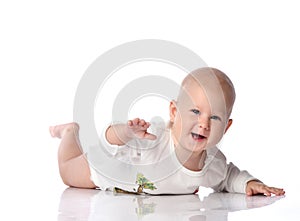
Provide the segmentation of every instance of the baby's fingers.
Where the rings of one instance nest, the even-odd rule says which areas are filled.
[[[285,192],[282,188],[268,187],[266,188],[269,194],[268,196],[272,195],[270,194],[275,194],[276,196],[280,196],[285,194]]]
[[[138,118],[136,118],[132,120],[128,120],[127,124],[130,128],[131,127],[138,125],[138,122],[141,120]]]
[[[275,196],[280,196],[285,194],[285,192],[284,190],[280,188],[270,187],[264,185],[262,186],[257,186],[248,190],[247,193],[248,196],[260,194],[262,194],[266,196],[272,196],[272,194],[277,195]]]
[[[146,127],[148,126],[146,121],[142,119],[141,119],[138,124],[139,126]],[[149,124],[149,123],[148,122],[148,124]]]
[[[143,119],[136,118],[132,120],[129,120],[127,123],[127,125],[130,127],[141,127],[148,128],[150,125],[151,124],[147,122]]]
[[[135,126],[139,124],[140,120],[139,118],[136,118],[128,122],[131,122],[131,126]]]

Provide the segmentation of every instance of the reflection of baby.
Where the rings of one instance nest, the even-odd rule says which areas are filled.
[[[77,220],[144,220],[203,220],[218,220],[223,221],[227,220],[228,214],[230,212],[262,207],[269,205],[282,198],[280,197],[266,197],[260,196],[248,197],[244,194],[224,193],[212,193],[205,197],[201,200],[197,195],[166,195],[160,196],[144,195],[122,194],[116,194],[106,191],[100,191],[88,189],[68,188],[62,193],[59,209],[60,212],[58,220],[65,220],[70,217]]]
[[[177,194],[196,193],[199,186],[210,187],[217,191],[237,192],[246,193],[252,195],[261,193],[270,196],[271,194],[284,195],[284,190],[267,186],[253,177],[245,171],[240,171],[235,165],[226,163],[226,158],[216,146],[233,123],[230,117],[235,98],[234,88],[229,78],[222,72],[213,68],[201,68],[192,72],[183,80],[177,100],[170,103],[170,122],[168,126],[163,127],[159,124],[150,127],[150,123],[138,118],[129,121],[125,124],[114,124],[107,128],[104,138],[106,143],[117,149],[114,154],[116,158],[121,157],[132,163],[157,162],[171,152],[175,152],[177,161],[181,168],[167,178],[154,183],[147,174],[137,174],[137,183],[140,182],[138,186],[129,185],[119,182],[110,180],[97,173],[88,162],[79,145],[78,134],[79,126],[75,123],[61,125],[50,127],[50,132],[53,137],[61,138],[58,154],[59,169],[62,179],[66,185],[84,188],[94,188],[98,187],[103,190],[114,189],[132,192],[155,194]],[[147,149],[147,145],[152,147]]]

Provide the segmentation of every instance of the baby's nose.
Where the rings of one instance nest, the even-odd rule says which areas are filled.
[[[204,116],[200,116],[199,115],[198,120],[199,127],[204,129],[205,130],[209,130],[210,126],[210,124],[209,126],[210,122],[208,118]]]

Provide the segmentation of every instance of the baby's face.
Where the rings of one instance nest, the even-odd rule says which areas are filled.
[[[172,102],[170,106],[170,115],[172,124],[172,134],[175,145],[179,145],[184,148],[190,151],[197,152],[216,145],[221,139],[226,129],[228,121],[228,114],[226,107],[222,89],[216,85],[215,81],[210,81],[205,82],[205,87],[200,85],[194,81],[190,82],[185,88],[184,92],[179,97],[177,102]]]

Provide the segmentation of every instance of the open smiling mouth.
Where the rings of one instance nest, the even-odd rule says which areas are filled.
[[[192,132],[191,134],[193,139],[197,141],[201,141],[205,139],[206,137],[202,135],[198,134]]]

